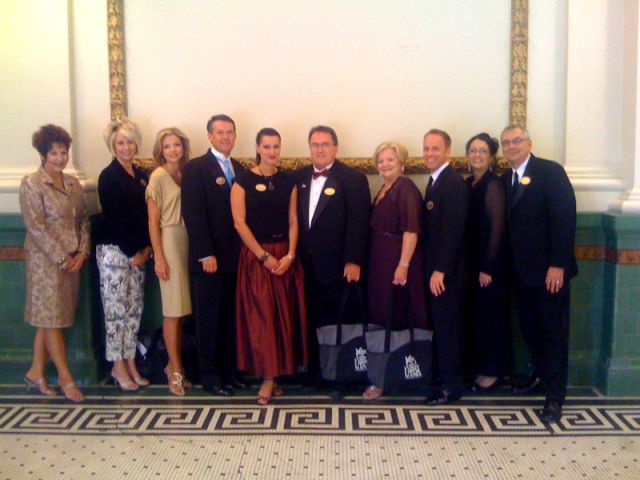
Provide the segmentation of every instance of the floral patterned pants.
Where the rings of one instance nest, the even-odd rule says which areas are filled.
[[[131,359],[135,357],[138,332],[143,309],[145,271],[144,267],[136,267],[131,264],[132,257],[127,257],[116,245],[97,245],[96,256],[100,279],[100,289],[105,319],[106,331],[106,359],[111,362],[123,359]]]

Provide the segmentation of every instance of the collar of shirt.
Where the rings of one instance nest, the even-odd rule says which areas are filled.
[[[222,160],[226,160],[230,162],[231,158],[230,156],[228,157],[223,154],[215,149],[214,147],[211,147],[211,152],[219,163],[221,159]]]
[[[443,170],[448,166],[449,166],[449,162],[446,162],[435,171],[431,173],[431,177],[433,178],[433,183],[435,183],[437,179]]]
[[[333,162],[327,166],[321,169],[317,169],[314,165],[313,167],[313,171],[315,172],[319,172],[325,170],[330,170],[335,162],[335,161]]]
[[[518,168],[514,170],[512,168],[512,171],[518,174],[518,179],[522,179],[526,170],[526,168],[531,157],[531,153],[527,158]]]

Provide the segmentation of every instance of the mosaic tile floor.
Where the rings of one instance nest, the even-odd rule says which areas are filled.
[[[109,387],[85,388],[89,401],[77,406],[61,398],[47,399],[10,387],[0,387],[0,479],[95,479],[204,478],[248,479],[499,479],[579,479],[640,479],[640,398],[605,398],[590,389],[572,389],[561,424],[547,426],[539,420],[540,397],[514,397],[506,393],[492,397],[466,397],[462,402],[446,407],[427,407],[421,404],[422,397],[391,396],[380,401],[366,403],[353,394],[336,403],[327,395],[296,395],[279,398],[267,407],[258,407],[253,400],[254,392],[222,400],[204,395],[198,388],[183,400],[168,396],[162,387],[153,387],[137,395],[124,395]]]

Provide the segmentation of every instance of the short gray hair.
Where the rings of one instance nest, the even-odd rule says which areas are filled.
[[[504,128],[501,133],[500,137],[502,137],[505,133],[510,132],[514,130],[518,130],[522,131],[524,135],[524,139],[530,139],[530,136],[528,130],[524,127],[515,123]]]
[[[111,154],[115,156],[115,138],[118,133],[135,143],[138,151],[141,144],[141,135],[139,126],[135,122],[131,121],[125,117],[110,122],[103,133],[103,137],[106,145],[111,153]]]

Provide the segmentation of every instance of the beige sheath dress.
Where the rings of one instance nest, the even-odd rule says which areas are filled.
[[[168,317],[180,317],[191,314],[192,310],[189,287],[188,262],[188,238],[185,225],[181,215],[181,188],[163,167],[157,167],[150,176],[146,192],[146,198],[152,198],[160,210],[160,221],[162,249],[169,268],[169,280],[160,280],[163,316]]]

